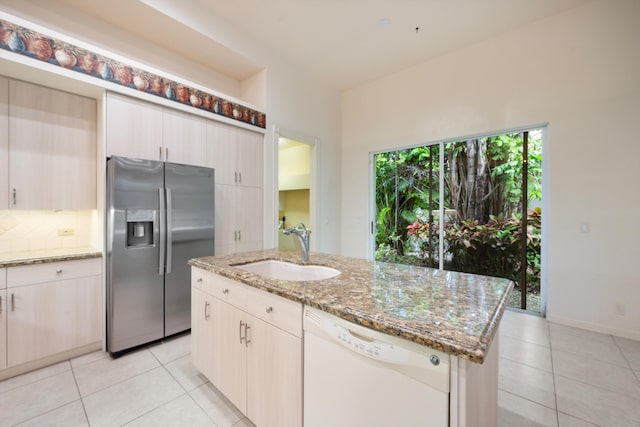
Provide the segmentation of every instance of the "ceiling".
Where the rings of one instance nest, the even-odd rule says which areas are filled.
[[[251,58],[245,42],[233,46],[235,40],[253,40],[254,48],[261,48],[324,79],[337,89],[347,89],[415,65],[444,54],[477,43],[531,22],[559,13],[591,0],[230,0],[57,0],[154,42],[241,81],[266,66],[264,58]],[[224,38],[216,38],[216,27],[222,24],[231,29]],[[206,17],[210,17],[210,29],[206,27]],[[203,48],[208,54],[203,57]]]

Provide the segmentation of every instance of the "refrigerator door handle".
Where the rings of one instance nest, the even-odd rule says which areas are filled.
[[[170,187],[165,189],[166,193],[166,234],[167,238],[166,249],[166,274],[171,274],[172,258],[172,202],[171,191]]]
[[[159,222],[160,238],[158,274],[160,275],[164,275],[165,267],[165,258],[166,236],[166,220],[165,201],[164,188],[158,188],[159,206]]]

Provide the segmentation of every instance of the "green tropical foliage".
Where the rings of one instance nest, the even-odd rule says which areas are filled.
[[[437,267],[439,262],[439,244],[440,174],[444,173],[444,182],[442,206],[444,210],[444,264],[446,269],[511,278],[518,283],[522,266],[522,213],[527,211],[527,281],[529,290],[539,290],[541,213],[539,208],[530,208],[541,201],[542,153],[541,130],[529,131],[527,164],[528,192],[523,206],[522,182],[523,166],[522,134],[507,134],[383,153],[375,155],[377,224],[376,229],[376,260],[423,265]],[[444,171],[440,170],[440,147],[444,147]]]

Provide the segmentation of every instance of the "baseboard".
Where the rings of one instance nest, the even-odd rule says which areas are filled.
[[[59,353],[19,365],[0,370],[0,380],[3,380],[57,363],[67,360],[95,351],[102,349],[102,341],[90,344],[67,351]]]
[[[636,331],[625,329],[610,327],[595,323],[580,321],[551,314],[548,311],[546,317],[548,321],[559,324],[587,330],[594,332],[616,336],[640,341],[640,331]]]

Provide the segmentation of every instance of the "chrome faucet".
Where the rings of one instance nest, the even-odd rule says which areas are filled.
[[[307,229],[305,225],[302,222],[295,226],[295,227],[283,230],[283,234],[288,235],[295,235],[298,239],[301,251],[302,262],[304,263],[308,261],[309,255],[310,235],[311,231]]]

